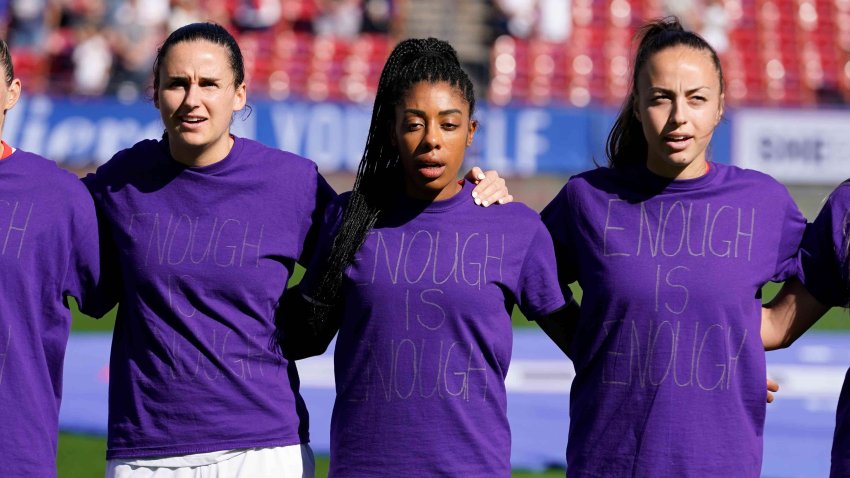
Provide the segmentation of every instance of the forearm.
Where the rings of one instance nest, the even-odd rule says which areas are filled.
[[[541,328],[554,343],[569,357],[571,354],[571,344],[576,332],[580,309],[578,303],[571,298],[567,305],[552,314],[537,319],[536,321]]]
[[[830,308],[821,303],[809,293],[801,282],[795,278],[786,282],[776,297],[763,307],[762,312],[761,334],[765,350],[772,350],[789,346],[816,322]]]

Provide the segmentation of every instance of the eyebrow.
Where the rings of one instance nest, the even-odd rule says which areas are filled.
[[[685,95],[690,95],[696,93],[701,90],[705,89],[710,91],[712,89],[708,86],[702,86],[685,91]],[[652,86],[648,88],[652,92],[672,93],[674,91],[666,88]]]
[[[461,110],[455,108],[453,109],[443,110],[438,113],[438,116],[444,116],[452,114],[462,114]],[[419,116],[426,116],[426,113],[424,111],[416,109],[408,108],[403,111],[407,114],[411,114]]]

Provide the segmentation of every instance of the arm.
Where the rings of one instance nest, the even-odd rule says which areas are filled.
[[[575,335],[577,324],[579,317],[580,306],[574,299],[570,298],[569,302],[563,307],[550,315],[538,318],[536,322],[547,335],[569,358],[570,354],[570,345]]]
[[[785,282],[782,288],[775,298],[762,308],[761,336],[766,350],[788,347],[817,321],[829,308],[812,296],[798,279],[794,278]]]
[[[282,302],[285,306],[279,308],[276,317],[276,339],[283,355],[287,360],[292,361],[323,354],[338,331],[340,323],[338,313],[329,314],[332,319],[318,325],[313,319],[312,308],[321,305],[313,304],[300,292],[299,287],[291,287],[285,292]]]
[[[513,196],[510,195],[504,179],[499,176],[498,172],[491,170],[484,173],[478,166],[474,167],[466,174],[465,179],[475,184],[472,194],[475,203],[484,207],[494,204],[505,204],[513,201]]]

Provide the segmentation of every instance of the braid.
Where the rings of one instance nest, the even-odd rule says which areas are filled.
[[[395,47],[386,62],[378,84],[369,130],[363,155],[359,164],[354,186],[344,210],[342,221],[335,238],[324,270],[313,298],[312,320],[317,327],[324,323],[335,306],[339,305],[339,293],[346,269],[363,243],[366,236],[389,205],[403,182],[398,150],[393,144],[392,133],[396,106],[413,85],[420,82],[438,83],[445,82],[458,90],[470,105],[470,116],[474,109],[475,100],[472,83],[461,67],[454,48],[446,42],[433,38],[404,40]]]

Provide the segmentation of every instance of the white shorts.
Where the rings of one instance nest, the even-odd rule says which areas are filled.
[[[208,453],[139,459],[115,459],[107,461],[106,478],[278,478],[315,478],[315,463],[313,453],[308,444],[289,446],[230,450]]]

